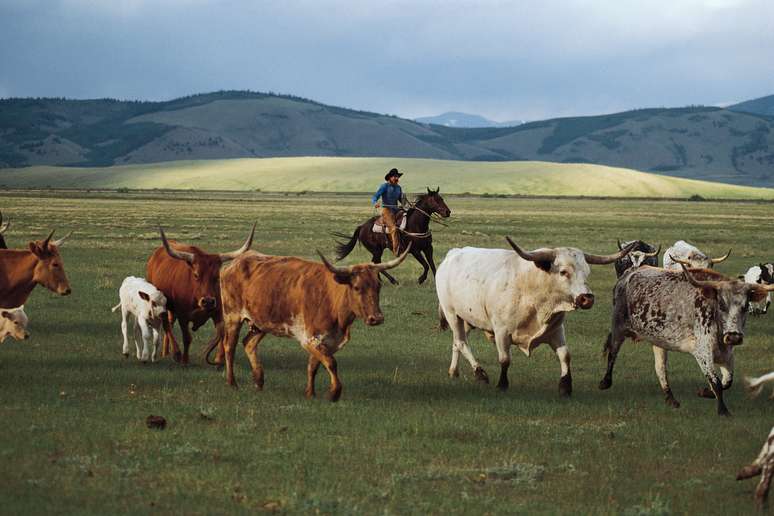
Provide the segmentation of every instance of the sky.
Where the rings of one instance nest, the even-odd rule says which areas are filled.
[[[234,88],[296,95],[327,104],[412,118],[456,111],[478,114],[497,121],[526,120],[609,113],[644,107],[680,107],[690,105],[725,105],[774,93],[774,32],[769,26],[774,20],[774,1],[768,0],[407,0],[0,0],[0,97],[47,97],[167,100],[191,94]]]

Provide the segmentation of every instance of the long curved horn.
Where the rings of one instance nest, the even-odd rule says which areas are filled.
[[[722,262],[728,258],[732,250],[733,249],[729,249],[727,253],[723,256],[719,258],[711,258],[710,261],[714,264]]]
[[[617,239],[617,245],[619,250],[622,250],[623,248],[622,243],[621,245],[620,239]]]
[[[352,273],[352,269],[351,266],[336,266],[330,263],[322,253],[318,250],[316,250],[321,259],[323,263],[329,271],[335,274],[344,275],[348,275]]]
[[[686,266],[691,267],[692,265],[690,262],[679,259],[670,254],[669,256],[671,260],[683,266]]]
[[[412,246],[413,242],[409,242],[409,243],[405,251],[399,256],[390,261],[383,263],[371,265],[378,272],[380,272],[388,270],[398,266],[405,260]]]
[[[698,280],[693,277],[688,268],[683,262],[679,262],[683,270],[684,275],[689,282],[694,286],[699,288],[703,288],[707,287],[715,289],[719,287],[719,282],[715,281],[710,281]]]
[[[658,248],[655,252],[651,253],[644,253],[644,256],[647,257],[652,257],[656,256],[660,253],[661,247],[660,243],[658,247]]]
[[[224,261],[233,259],[245,252],[251,247],[257,222],[253,224],[250,234],[242,247],[238,250],[227,253],[220,253],[219,257]]]
[[[527,252],[523,250],[516,244],[512,241],[510,237],[506,236],[506,239],[517,254],[522,258],[526,260],[535,262],[540,261],[547,261],[552,262],[555,258],[556,254],[554,250],[548,250]]]
[[[61,238],[50,243],[57,247],[61,247],[66,239],[70,237],[73,233],[72,229],[68,234]]]
[[[41,247],[44,249],[47,249],[48,247],[49,242],[53,235],[55,231],[56,230],[52,230],[48,236],[43,242]]]
[[[3,224],[3,219],[1,211],[0,214],[0,234],[2,234],[9,228],[10,224],[10,220],[9,220],[4,223]]]
[[[617,253],[610,255],[597,255],[589,254],[584,252],[584,258],[588,264],[601,265],[612,263],[624,257],[636,247],[638,241],[634,241],[621,250]]]
[[[178,259],[183,260],[191,264],[193,263],[194,257],[193,253],[178,251],[172,249],[168,241],[164,232],[163,228],[159,227],[160,234],[162,241],[164,247],[167,253],[172,257]]]

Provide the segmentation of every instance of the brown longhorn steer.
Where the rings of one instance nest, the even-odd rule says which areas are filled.
[[[250,253],[235,260],[221,270],[221,292],[223,307],[223,328],[219,330],[224,345],[227,381],[229,385],[236,387],[233,368],[235,346],[243,323],[249,323],[249,332],[242,342],[251,365],[254,384],[259,391],[264,387],[264,372],[258,353],[258,345],[266,334],[295,338],[309,354],[305,395],[310,398],[315,396],[315,378],[320,362],[328,370],[331,383],[328,398],[336,402],[341,395],[342,385],[337,373],[337,363],[333,355],[350,339],[350,329],[356,318],[363,319],[367,326],[380,325],[385,320],[379,305],[380,283],[378,273],[393,268],[404,261],[409,252],[408,248],[401,256],[383,264],[359,264],[346,267],[334,266],[320,254],[323,263],[314,262],[295,257],[279,257]],[[210,344],[208,355],[219,341],[215,338]]]
[[[189,363],[189,349],[192,339],[191,330],[196,331],[210,319],[218,326],[220,319],[219,301],[220,297],[219,273],[222,263],[235,258],[249,249],[252,243],[255,227],[255,223],[248,237],[241,249],[227,253],[209,254],[197,247],[167,240],[163,229],[159,228],[163,245],[155,250],[147,262],[146,271],[146,279],[160,290],[167,299],[168,318],[163,319],[165,332],[162,356],[167,355],[171,344],[175,361]],[[182,355],[172,332],[175,320],[179,321],[182,334],[184,347]]]
[[[13,308],[24,305],[35,286],[39,284],[60,295],[69,295],[71,290],[58,249],[69,235],[55,241],[51,241],[54,231],[43,241],[34,241],[29,243],[29,249],[24,250],[16,249],[0,249],[0,308]]]

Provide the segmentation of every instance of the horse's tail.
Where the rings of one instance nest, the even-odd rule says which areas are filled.
[[[358,240],[358,236],[361,226],[358,226],[354,231],[351,238],[346,234],[334,232],[333,235],[338,238],[349,239],[347,242],[337,242],[335,247],[336,259],[337,261],[341,260],[350,254],[356,245]]]

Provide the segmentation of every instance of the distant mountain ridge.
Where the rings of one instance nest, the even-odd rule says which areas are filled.
[[[564,118],[527,123],[514,127],[461,128],[422,123],[381,114],[329,106],[298,97],[245,91],[225,91],[191,96],[166,102],[136,102],[112,100],[20,99],[0,100],[0,168],[40,165],[102,166],[183,160],[303,156],[392,157],[477,161],[541,161],[601,164],[675,176],[753,186],[774,186],[774,116],[713,107],[643,109],[600,116]]]
[[[512,127],[520,125],[524,123],[524,121],[495,122],[479,115],[457,112],[447,112],[440,115],[427,117],[422,117],[414,119],[418,123],[440,125],[448,127],[473,128],[494,127]]]
[[[760,98],[754,99],[729,106],[727,109],[734,111],[752,113],[770,116],[774,116],[774,94]]]

